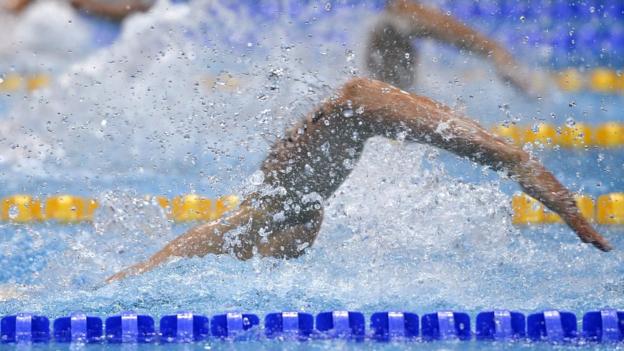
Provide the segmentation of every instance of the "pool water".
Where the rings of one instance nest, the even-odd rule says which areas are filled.
[[[173,196],[193,192],[211,197],[245,193],[254,186],[254,174],[273,140],[349,78],[364,73],[361,62],[367,28],[373,23],[378,6],[331,7],[308,5],[294,21],[291,17],[270,20],[206,0],[170,8],[162,2],[150,13],[127,20],[118,41],[68,68],[53,81],[53,88],[39,91],[30,98],[12,102],[11,109],[0,117],[0,178],[3,195],[25,193],[40,196],[67,193],[97,197],[100,207],[92,224],[64,225],[49,223],[26,225],[0,223],[0,283],[18,297],[0,302],[0,314],[31,310],[54,318],[78,310],[104,317],[128,309],[157,316],[185,309],[208,315],[233,310],[262,313],[286,310],[317,312],[341,308],[360,311],[405,310],[421,314],[447,308],[475,313],[501,307],[528,313],[552,307],[581,313],[609,306],[624,307],[624,238],[621,226],[598,228],[618,248],[608,255],[582,243],[563,225],[519,228],[511,224],[511,197],[519,187],[498,174],[430,147],[375,138],[370,141],[352,175],[326,204],[325,219],[318,240],[306,255],[295,260],[257,259],[242,262],[228,256],[180,259],[144,275],[106,286],[102,280],[118,270],[147,257],[190,226],[171,223],[157,203],[142,199],[145,194]],[[418,85],[412,91],[440,100],[489,126],[507,121],[521,124],[623,121],[624,96],[558,92],[551,86],[541,98],[527,98],[498,81],[491,68],[480,60],[429,42],[419,43],[421,54]],[[595,196],[624,189],[624,154],[621,149],[568,150],[534,147],[532,151],[572,190]],[[164,348],[351,349],[359,346],[332,340],[302,343],[255,342],[157,346]],[[370,344],[370,348],[508,349],[546,348],[550,345],[520,344],[507,345],[473,342],[432,344]],[[521,56],[530,67],[537,67],[533,57]],[[32,348],[60,348],[65,345],[39,345]],[[517,49],[530,54],[530,46]],[[98,345],[87,348],[118,348]]]

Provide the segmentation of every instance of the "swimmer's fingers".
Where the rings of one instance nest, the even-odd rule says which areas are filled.
[[[601,250],[601,251],[608,252],[612,250],[613,250],[613,246],[605,238],[598,234],[597,235],[596,237],[595,237],[590,241],[592,245]]]
[[[602,251],[607,252],[611,251],[614,247],[605,238],[598,233],[592,228],[588,226],[577,232],[580,239],[585,243],[590,243],[594,246]]]

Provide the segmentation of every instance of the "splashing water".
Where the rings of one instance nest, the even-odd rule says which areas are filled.
[[[294,260],[258,259],[242,262],[228,256],[180,259],[150,273],[107,286],[102,279],[123,267],[143,259],[187,228],[171,225],[156,204],[142,199],[142,194],[195,191],[209,195],[240,192],[249,182],[256,182],[254,172],[274,139],[348,78],[361,71],[357,65],[369,22],[374,21],[374,11],[366,7],[341,8],[310,5],[301,12],[301,26],[283,17],[274,22],[208,1],[197,1],[173,8],[161,1],[150,13],[129,20],[118,43],[73,66],[59,79],[56,88],[40,92],[37,98],[17,105],[1,123],[0,157],[7,170],[0,175],[10,189],[43,192],[72,189],[71,183],[86,184],[78,190],[99,193],[100,208],[93,226],[53,226],[17,227],[2,223],[2,267],[8,267],[0,277],[9,284],[33,284],[27,291],[15,286],[17,298],[0,304],[1,313],[27,309],[58,316],[80,307],[86,312],[109,313],[131,308],[158,314],[183,309],[210,313],[231,309],[266,311],[292,308],[316,311],[329,308],[430,310],[440,308],[476,309],[502,307],[527,310],[553,306],[575,310],[622,304],[622,252],[605,255],[580,243],[568,229],[556,226],[544,231],[521,232],[511,225],[509,199],[499,188],[510,181],[463,182],[451,176],[440,161],[439,152],[428,147],[375,138],[369,142],[354,172],[329,202],[320,236],[305,256]],[[447,71],[422,76],[419,91],[471,112],[495,111],[477,116],[495,115],[514,95],[494,84],[485,88],[457,84]],[[423,59],[423,71],[436,72],[446,64]],[[473,168],[469,162],[453,159],[455,166]],[[520,101],[516,105],[533,112],[535,107]],[[20,183],[25,177],[32,180],[30,189]],[[456,97],[469,90],[470,101]],[[615,246],[624,244],[623,240],[615,237]]]

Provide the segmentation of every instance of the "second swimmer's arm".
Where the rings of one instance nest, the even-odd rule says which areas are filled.
[[[136,0],[132,0],[112,3],[90,0],[71,0],[72,5],[76,8],[95,15],[109,18],[113,20],[120,21],[129,15],[136,12],[146,12],[151,6],[142,1]]]
[[[509,52],[494,40],[484,35],[453,17],[444,13],[437,9],[418,3],[407,0],[394,0],[388,6],[388,12],[402,19],[406,19],[411,35],[418,37],[429,37],[454,46],[477,54],[492,61],[501,77],[525,91],[529,89],[528,81],[517,73],[517,64]]]

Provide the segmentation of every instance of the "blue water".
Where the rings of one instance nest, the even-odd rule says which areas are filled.
[[[581,243],[569,229],[560,225],[520,229],[511,225],[511,196],[519,189],[512,181],[434,148],[378,139],[371,140],[353,174],[328,203],[320,238],[306,255],[296,260],[254,259],[243,263],[227,256],[177,260],[147,274],[110,285],[103,284],[104,277],[152,253],[190,226],[171,223],[156,204],[142,199],[145,194],[173,196],[193,192],[212,197],[249,190],[252,177],[273,139],[351,76],[362,73],[362,42],[368,25],[374,21],[375,5],[352,8],[308,6],[300,23],[286,18],[272,21],[199,0],[167,12],[162,8],[127,21],[117,42],[64,69],[51,88],[14,102],[0,118],[1,194],[27,193],[42,197],[59,193],[94,196],[101,205],[93,224],[64,226],[56,224],[17,225],[0,222],[0,286],[19,295],[0,303],[0,314],[29,310],[57,318],[77,309],[102,316],[130,309],[158,316],[184,309],[209,315],[233,309],[262,313],[289,309],[316,312],[333,309],[414,311],[420,314],[441,309],[456,309],[472,313],[494,308],[516,309],[526,313],[553,307],[581,313],[607,306],[624,307],[624,239],[622,227],[598,228],[618,248],[608,255]],[[477,58],[462,56],[450,48],[427,42],[420,44],[422,59],[416,93],[433,97],[489,125],[510,120],[519,124],[622,121],[623,95],[563,94],[551,86],[541,98],[527,98],[498,81],[491,68]],[[624,190],[624,152],[620,150],[539,150],[532,150],[572,190],[595,195]],[[238,344],[220,343],[188,345],[183,348],[265,349],[282,348],[326,349],[359,347],[348,343],[317,341],[300,344],[263,341]],[[545,345],[471,343],[409,344],[410,348],[464,349],[469,348],[550,348]],[[529,67],[539,69],[535,58],[526,47],[517,50]],[[366,347],[392,350],[404,346],[373,344]]]

